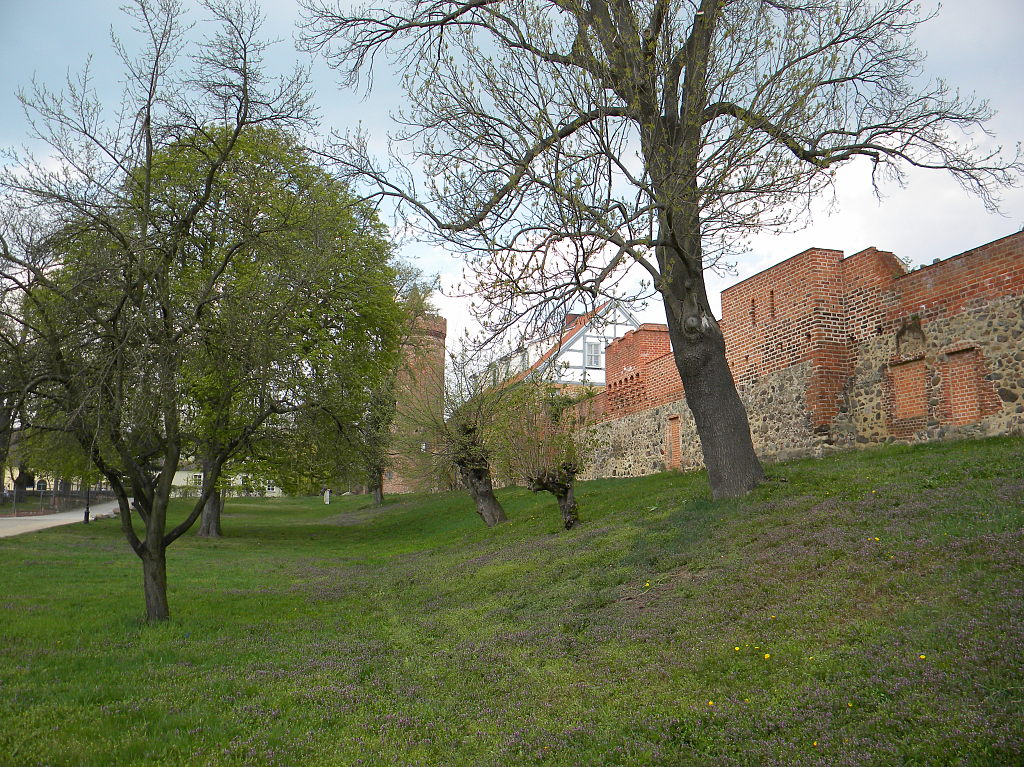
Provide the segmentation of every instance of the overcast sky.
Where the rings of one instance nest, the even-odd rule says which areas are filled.
[[[738,264],[737,275],[710,279],[715,296],[722,288],[810,247],[836,248],[850,254],[872,245],[891,251],[919,265],[950,256],[1024,228],[1024,189],[1008,190],[1003,197],[1003,215],[992,214],[945,175],[936,172],[912,174],[908,189],[889,188],[881,202],[873,195],[867,165],[846,167],[840,174],[835,204],[822,200],[810,226],[792,234],[759,237],[752,242],[751,253]],[[118,98],[120,70],[110,46],[110,28],[124,29],[124,16],[118,11],[122,0],[0,0],[0,147],[25,143],[29,130],[15,94],[18,88],[29,85],[33,77],[58,90],[68,71],[76,72],[92,54],[95,82],[100,93]],[[991,125],[998,143],[1011,148],[1024,139],[1024,88],[1020,82],[1024,66],[1024,0],[948,0],[935,20],[921,28],[918,43],[928,54],[928,73],[991,102],[1000,111]],[[353,127],[360,121],[377,133],[389,130],[389,114],[397,105],[397,93],[384,76],[377,79],[378,88],[370,97],[337,89],[332,72],[319,62],[314,62],[314,83],[324,129]],[[294,0],[263,0],[269,34],[282,38],[271,63],[283,71],[298,57],[291,42],[297,10]],[[445,286],[455,284],[461,267],[458,258],[440,251],[409,245],[405,254],[427,272],[440,273]],[[465,324],[464,310],[458,301],[445,299],[438,301],[451,322],[450,335]],[[651,321],[664,321],[659,307],[650,307],[642,316]],[[922,0],[925,8],[935,7],[935,0]]]

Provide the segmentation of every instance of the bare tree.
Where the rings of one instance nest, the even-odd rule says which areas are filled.
[[[496,436],[496,451],[501,474],[516,482],[523,482],[534,492],[547,491],[556,497],[563,527],[568,530],[580,522],[575,494],[576,477],[583,468],[584,457],[590,447],[584,421],[587,403],[595,392],[590,388],[561,387],[541,377],[534,377],[516,382],[505,389],[502,401],[501,427]]]
[[[394,297],[389,280],[373,282],[351,273],[351,285],[338,278],[334,256],[349,249],[334,225],[313,231],[325,239],[314,249],[301,236],[281,247],[267,248],[267,235],[288,227],[279,212],[303,213],[289,204],[269,209],[258,189],[252,193],[246,226],[212,227],[224,202],[226,173],[253,130],[301,128],[309,119],[304,72],[274,81],[263,74],[261,60],[267,45],[258,38],[259,18],[253,7],[230,0],[207,1],[214,32],[205,40],[193,41],[177,0],[137,0],[127,8],[145,44],[137,57],[118,44],[125,69],[125,92],[118,117],[108,122],[86,72],[58,95],[40,86],[22,97],[38,136],[50,146],[51,157],[41,160],[20,154],[0,178],[0,185],[13,211],[43,217],[40,237],[3,241],[3,285],[20,295],[19,309],[8,316],[28,330],[29,342],[22,347],[32,366],[23,390],[31,395],[31,427],[65,430],[73,434],[111,485],[119,501],[122,532],[142,563],[147,619],[167,620],[166,548],[193,525],[215,491],[222,466],[271,421],[283,419],[314,398],[342,402],[340,369],[362,364],[391,341],[376,322]],[[167,517],[173,479],[182,456],[204,458],[204,478],[200,496],[181,520]],[[375,218],[361,225],[379,240],[381,248],[351,249],[370,274],[387,264],[390,252]],[[324,314],[320,307],[343,305],[373,284],[371,311]],[[290,174],[287,188],[336,183],[321,171]],[[340,215],[334,208],[306,211],[304,215],[333,220]],[[365,379],[348,391],[363,392]],[[309,258],[291,258],[298,249]]]
[[[492,468],[497,435],[503,421],[502,401],[504,392],[488,385],[483,365],[464,349],[447,356],[444,368],[419,366],[413,381],[416,391],[407,391],[397,402],[395,451],[403,456],[400,470],[437,486],[465,489],[473,500],[476,512],[489,528],[508,520],[505,511],[495,495]]]
[[[405,74],[408,106],[399,114],[398,142],[387,164],[370,156],[365,136],[339,137],[338,163],[377,185],[377,193],[401,200],[429,233],[466,253],[484,313],[498,330],[529,318],[556,318],[580,296],[593,303],[625,286],[621,277],[634,266],[647,275],[640,287],[662,295],[676,362],[700,437],[714,497],[740,496],[762,481],[763,473],[752,446],[746,415],[727,365],[722,334],[709,306],[703,270],[742,250],[748,232],[791,224],[802,215],[809,201],[832,183],[836,168],[861,156],[873,163],[875,178],[901,180],[908,167],[944,169],[992,208],[999,188],[1014,183],[1022,167],[1019,152],[1007,159],[970,138],[993,115],[989,106],[919,77],[924,58],[912,41],[922,17],[916,0],[394,0],[383,9],[357,8],[330,0],[305,0],[304,42],[321,53],[352,82],[380,56],[389,56]]]

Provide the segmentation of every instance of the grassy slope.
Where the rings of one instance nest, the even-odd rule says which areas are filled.
[[[170,550],[171,623],[154,627],[140,625],[142,571],[111,520],[0,540],[0,764],[8,765],[741,765],[1016,765],[1024,753],[1024,589],[1024,439],[876,450],[771,467],[774,480],[741,502],[711,503],[701,474],[598,481],[579,488],[585,524],[570,532],[559,531],[553,499],[513,488],[502,495],[512,522],[491,532],[483,528],[462,495],[420,497],[376,511],[361,508],[366,499],[229,502],[225,539],[211,543],[188,536]]]

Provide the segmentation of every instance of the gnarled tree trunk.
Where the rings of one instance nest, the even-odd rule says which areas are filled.
[[[746,494],[764,480],[764,473],[754,449],[745,408],[739,397],[726,357],[724,339],[717,323],[709,311],[690,314],[673,310],[672,303],[666,298],[666,310],[675,361],[683,384],[686,402],[693,415],[708,473],[712,496],[716,499],[736,497]]]
[[[698,141],[685,127],[685,119],[684,126],[661,125],[661,132],[678,138],[679,151],[667,165],[663,159],[648,158],[659,189],[669,202],[659,219],[659,243],[656,254],[663,279],[660,285],[674,358],[683,385],[686,402],[693,415],[714,499],[743,496],[764,480],[763,470],[754,450],[745,408],[739,397],[727,360],[723,334],[710,308],[704,278],[703,250],[697,177]],[[647,145],[656,146],[659,140],[655,137]]]
[[[449,435],[451,450],[451,461],[458,470],[462,481],[473,499],[477,512],[489,528],[506,521],[507,517],[503,508],[494,495],[489,459],[489,450],[484,444],[478,427],[475,423],[455,422],[450,427]]]
[[[649,105],[641,123],[643,153],[660,207],[656,256],[662,279],[658,289],[662,293],[675,361],[683,384],[686,401],[694,419],[714,499],[743,496],[764,480],[763,470],[754,450],[745,408],[740,399],[727,363],[723,334],[710,309],[704,277],[702,202],[706,187],[700,172],[706,111],[711,100],[708,81],[711,46],[723,5],[704,0],[684,50],[682,86],[667,105]]]
[[[559,506],[563,527],[568,530],[575,526],[579,521],[578,508],[574,494],[575,477],[578,472],[578,468],[571,464],[564,464],[557,469],[545,472],[537,477],[529,478],[530,488],[533,492],[545,491],[549,492],[555,496]]]
[[[221,516],[223,508],[223,499],[221,491],[215,491],[207,500],[201,515],[199,528],[197,533],[200,537],[215,538],[222,536],[221,520]]]
[[[508,520],[503,508],[494,494],[489,465],[485,463],[472,462],[458,464],[462,479],[473,499],[477,512],[488,527],[492,527]]]

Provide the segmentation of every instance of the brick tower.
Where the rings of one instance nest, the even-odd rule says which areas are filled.
[[[429,433],[431,424],[443,419],[445,362],[446,320],[438,315],[428,315],[418,319],[402,347],[402,360],[395,387],[396,412],[394,425],[390,468],[385,471],[383,487],[385,493],[404,493],[434,489],[429,460],[431,447],[425,434]]]

